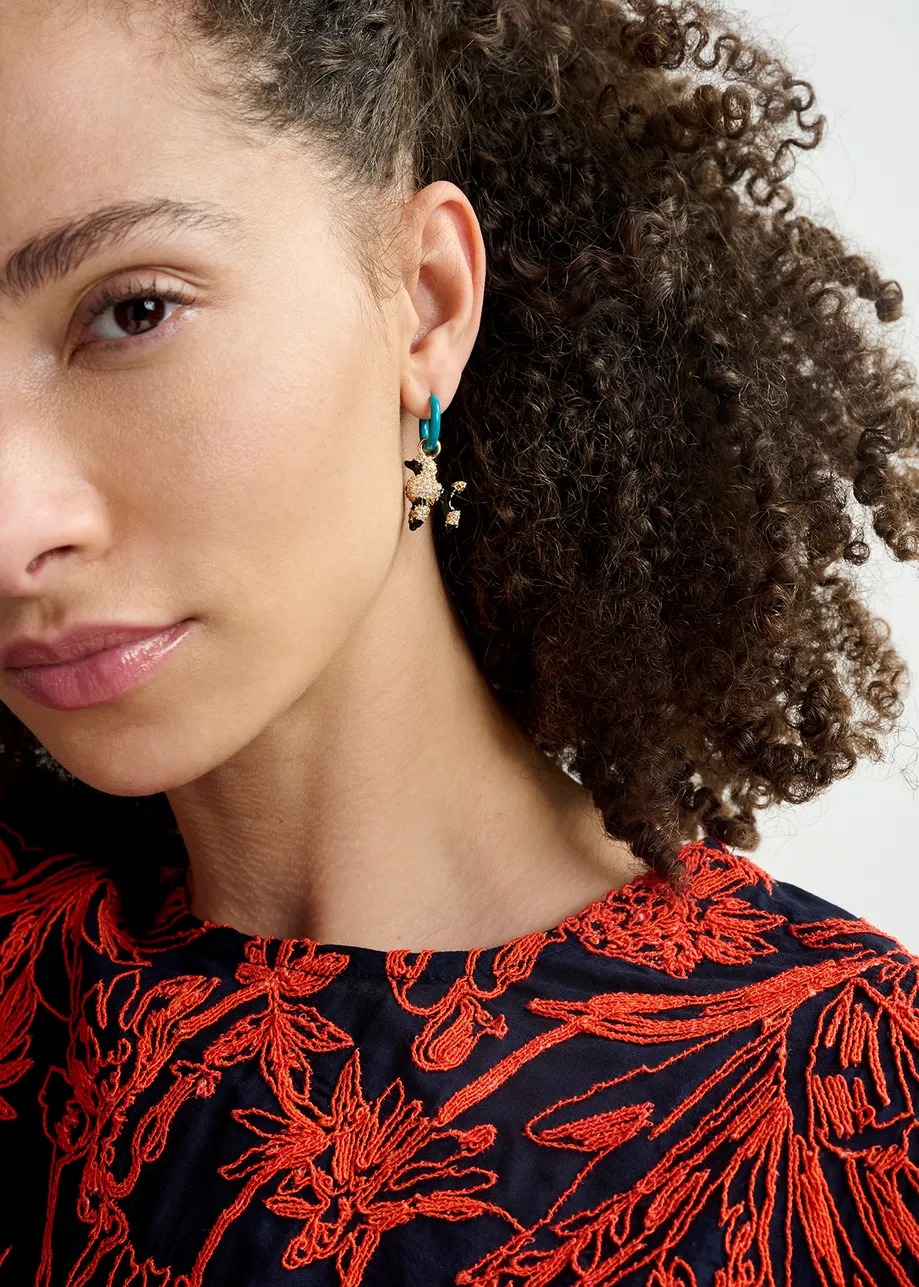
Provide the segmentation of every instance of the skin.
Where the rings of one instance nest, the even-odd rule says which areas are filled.
[[[586,791],[537,752],[499,704],[475,665],[439,576],[430,530],[443,510],[411,533],[403,489],[431,391],[442,400],[440,481],[452,479],[450,406],[479,329],[486,269],[483,239],[474,211],[459,187],[439,181],[405,200],[391,297],[380,311],[344,242],[321,170],[300,145],[244,136],[201,99],[184,57],[140,14],[129,29],[101,7],[0,2],[0,173],[17,179],[0,185],[0,265],[21,242],[59,221],[109,202],[162,196],[220,202],[240,219],[239,231],[150,231],[133,235],[33,297],[0,308],[0,647],[24,633],[49,639],[85,621],[164,625],[193,616],[193,632],[163,667],[131,693],[109,704],[62,713],[29,701],[0,673],[0,697],[71,773],[115,796],[166,793],[189,853],[193,912],[248,933],[369,947],[448,950],[492,946],[558,923],[641,870],[626,846],[607,837]],[[118,308],[82,324],[101,287],[154,279],[159,289],[185,289],[192,305],[161,304],[158,327],[132,337]]]

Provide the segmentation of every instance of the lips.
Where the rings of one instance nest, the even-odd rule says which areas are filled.
[[[112,624],[79,627],[60,637],[51,644],[32,639],[22,639],[12,644],[0,653],[0,667],[13,669],[34,666],[54,665],[80,659],[101,651],[155,635],[171,627],[162,625],[126,626]]]
[[[59,711],[77,711],[114,701],[134,691],[171,658],[193,629],[195,621],[188,619],[173,626],[138,635],[140,628],[116,628],[123,641],[100,649],[97,644],[111,638],[111,630],[74,633],[52,645],[38,646],[42,657],[65,650],[76,651],[78,656],[62,662],[43,661],[32,665],[6,668],[7,680],[30,700]],[[34,656],[37,644],[22,641],[7,650],[6,657]],[[125,633],[135,636],[124,641]]]

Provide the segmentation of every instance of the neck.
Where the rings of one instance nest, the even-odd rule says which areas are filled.
[[[627,846],[608,837],[586,791],[535,748],[498,701],[477,667],[441,581],[431,543],[413,536],[414,547],[404,542],[384,589],[344,648],[295,704],[240,753],[200,779],[167,793],[189,855],[192,910],[198,917],[254,934],[391,950],[458,950],[499,945],[520,934],[551,927],[641,870]]]

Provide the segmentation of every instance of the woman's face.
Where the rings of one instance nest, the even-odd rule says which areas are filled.
[[[65,767],[98,790],[140,796],[188,782],[230,757],[296,701],[339,648],[384,583],[404,529],[403,458],[417,446],[417,420],[401,414],[399,342],[407,321],[404,290],[379,314],[337,231],[318,172],[294,146],[243,139],[198,98],[176,55],[135,22],[135,36],[94,6],[52,6],[0,0],[0,363],[0,649],[23,634],[48,640],[87,622],[163,626],[193,618],[192,629],[157,675],[113,703],[61,712],[31,701],[0,670],[0,697]],[[108,207],[152,206],[165,201],[211,208],[194,227],[163,214],[105,240],[73,270],[40,283],[31,257],[15,257],[17,248],[68,221]],[[149,302],[107,306],[100,295],[130,289]],[[58,269],[81,241],[72,239],[41,265]],[[185,303],[159,300],[154,292],[175,292]]]

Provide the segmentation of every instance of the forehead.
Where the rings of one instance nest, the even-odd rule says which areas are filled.
[[[0,0],[0,251],[0,260],[28,237],[71,216],[115,202],[167,196],[189,200],[210,199],[246,213],[247,199],[254,215],[270,204],[275,214],[283,207],[284,175],[278,161],[292,158],[280,143],[247,135],[197,86],[190,59],[153,14],[153,6],[81,0]],[[259,201],[259,176],[271,170],[272,204]],[[288,180],[301,182],[306,161],[301,151],[288,171]],[[195,49],[198,64],[207,52]],[[299,191],[297,206],[303,210],[303,194]]]
[[[0,146],[20,145],[26,136],[34,144],[57,148],[72,138],[81,144],[96,135],[110,143],[112,127],[118,123],[127,137],[146,130],[158,116],[168,132],[170,116],[188,99],[193,85],[182,62],[182,44],[168,39],[165,28],[153,19],[152,11],[133,17],[125,6],[63,0],[0,0],[0,98],[4,124]],[[116,148],[115,159],[128,148]]]

